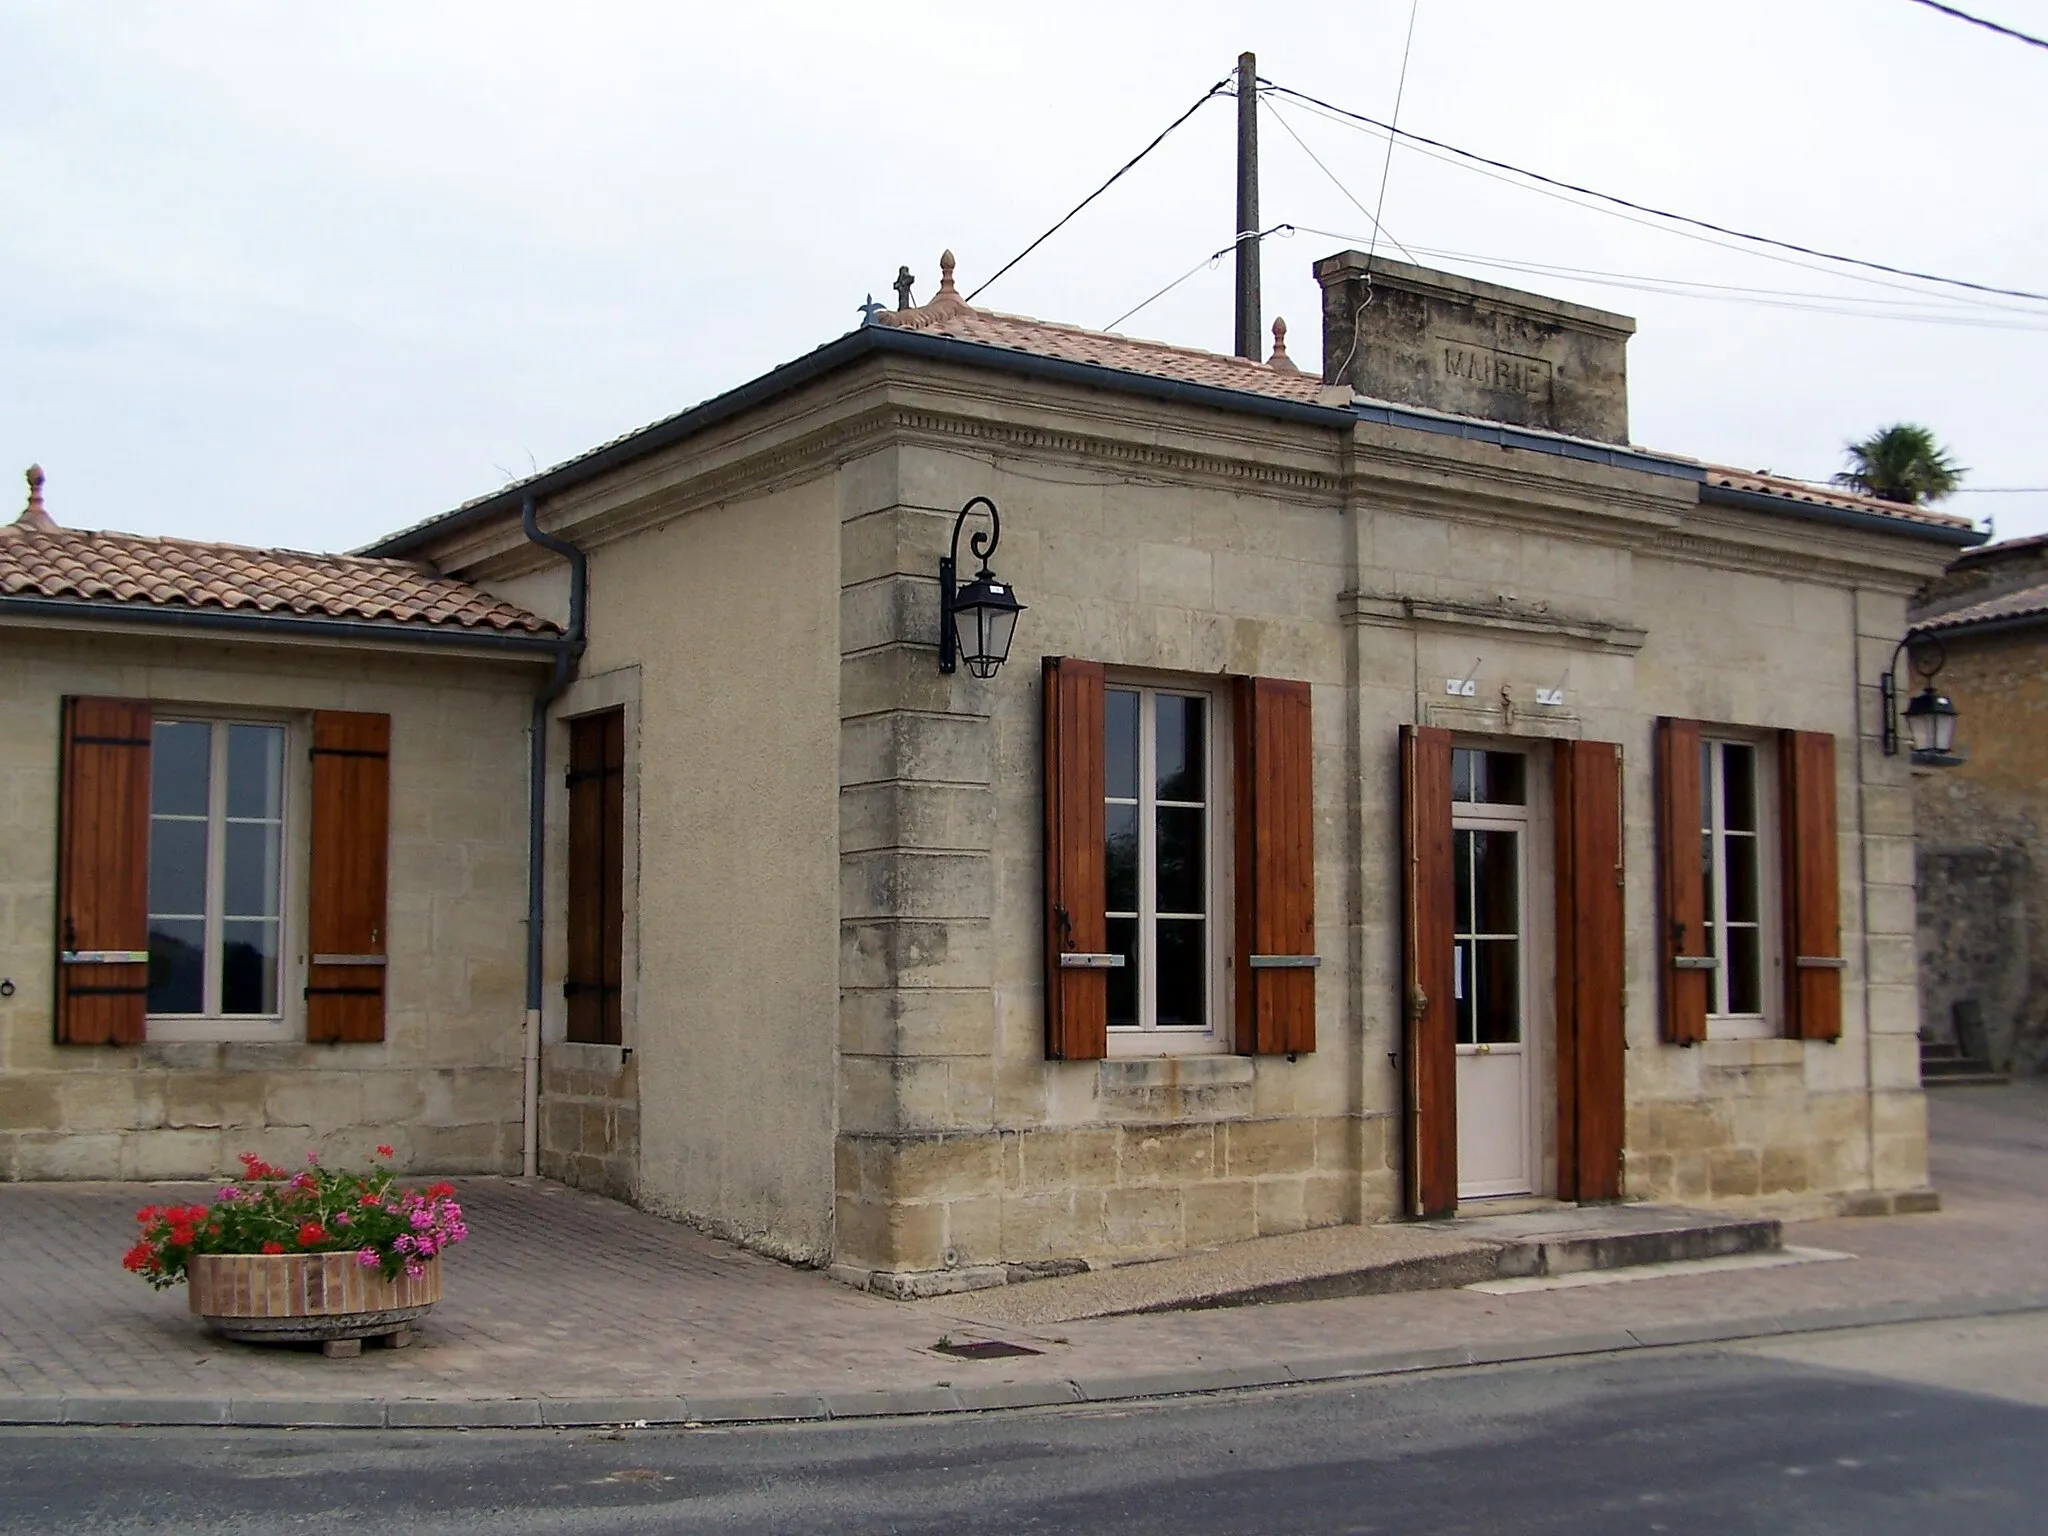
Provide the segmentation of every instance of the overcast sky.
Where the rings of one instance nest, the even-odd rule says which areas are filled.
[[[45,465],[51,510],[63,523],[308,548],[350,548],[731,387],[845,332],[907,262],[930,296],[942,246],[958,252],[963,290],[980,283],[1255,48],[1262,75],[1384,120],[1394,109],[1410,0],[1016,4],[346,3],[0,1],[0,466]],[[1416,132],[1604,191],[1787,240],[1996,285],[2048,292],[2048,55],[1901,0],[1546,0],[1419,0],[1399,122]],[[1983,487],[2048,486],[2048,304],[1877,286],[1684,238],[1399,148],[1387,173],[1383,227],[1425,262],[1631,314],[1631,435],[1654,448],[1812,478],[1840,469],[1843,441],[1899,419],[1929,424]],[[979,301],[1009,311],[1102,327],[1231,239],[1232,104],[1220,99]],[[1283,104],[1262,121],[1263,222],[1299,226],[1266,242],[1266,313],[1288,316],[1297,361],[1318,364],[1316,258],[1369,238],[1385,142]],[[1122,323],[1126,332],[1228,351],[1231,286],[1225,260]],[[1978,495],[1947,503],[2010,534],[2048,531],[2048,495]],[[2048,34],[2048,0],[1965,0],[2009,25]]]

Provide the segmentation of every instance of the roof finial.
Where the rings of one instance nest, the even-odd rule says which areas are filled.
[[[945,249],[940,257],[941,279],[939,292],[943,295],[957,296],[954,280],[956,261],[954,254],[950,249]]]
[[[1284,318],[1276,317],[1272,324],[1273,352],[1266,364],[1277,371],[1289,373],[1299,373],[1299,368],[1292,362],[1287,353],[1285,339],[1287,328]]]
[[[44,503],[43,488],[46,478],[45,472],[39,464],[32,464],[26,472],[28,491],[27,504],[14,525],[38,531],[53,531],[57,526],[48,513]]]
[[[893,286],[898,298],[898,311],[908,310],[914,307],[912,300],[913,290],[916,279],[909,269],[907,265],[901,265]]]

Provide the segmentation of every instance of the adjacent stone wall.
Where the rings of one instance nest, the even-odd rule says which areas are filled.
[[[539,1169],[540,1175],[630,1203],[637,1199],[640,1145],[638,1078],[631,1052],[615,1048],[550,1041],[543,1047],[540,1108]]]
[[[1924,1026],[1934,1039],[1953,1039],[1955,1004],[1972,1001],[1980,1011],[1993,1064],[2022,1074],[2048,1070],[2048,811],[2048,629],[2020,629],[1974,639],[1965,633],[1943,637],[1948,657],[1938,682],[1959,709],[1958,741],[1968,759],[1960,768],[1920,770],[1914,779],[1914,803],[1921,836],[1919,878],[1921,993]]]
[[[167,638],[144,639],[0,628],[0,881],[0,975],[14,982],[14,995],[0,999],[0,1179],[200,1178],[228,1171],[244,1149],[290,1165],[314,1150],[335,1164],[366,1165],[380,1143],[395,1147],[397,1167],[410,1172],[518,1172],[525,840],[524,724],[533,681],[529,667]],[[60,703],[66,693],[159,699],[191,707],[375,710],[393,716],[387,1038],[376,1044],[150,1043],[133,1047],[78,1047],[53,1044],[52,999]],[[292,940],[303,955],[303,906],[292,921]]]

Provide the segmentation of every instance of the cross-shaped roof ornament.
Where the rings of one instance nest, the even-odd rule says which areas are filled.
[[[906,310],[912,308],[912,290],[916,280],[906,265],[899,267],[899,272],[893,286],[898,298],[898,310]]]

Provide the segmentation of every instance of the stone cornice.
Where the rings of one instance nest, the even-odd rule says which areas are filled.
[[[1404,629],[1424,625],[1466,630],[1514,633],[1547,643],[1632,655],[1641,649],[1647,638],[1647,630],[1626,622],[1554,611],[1548,603],[1504,599],[1487,603],[1369,593],[1356,590],[1340,596],[1340,618],[1345,624]]]

